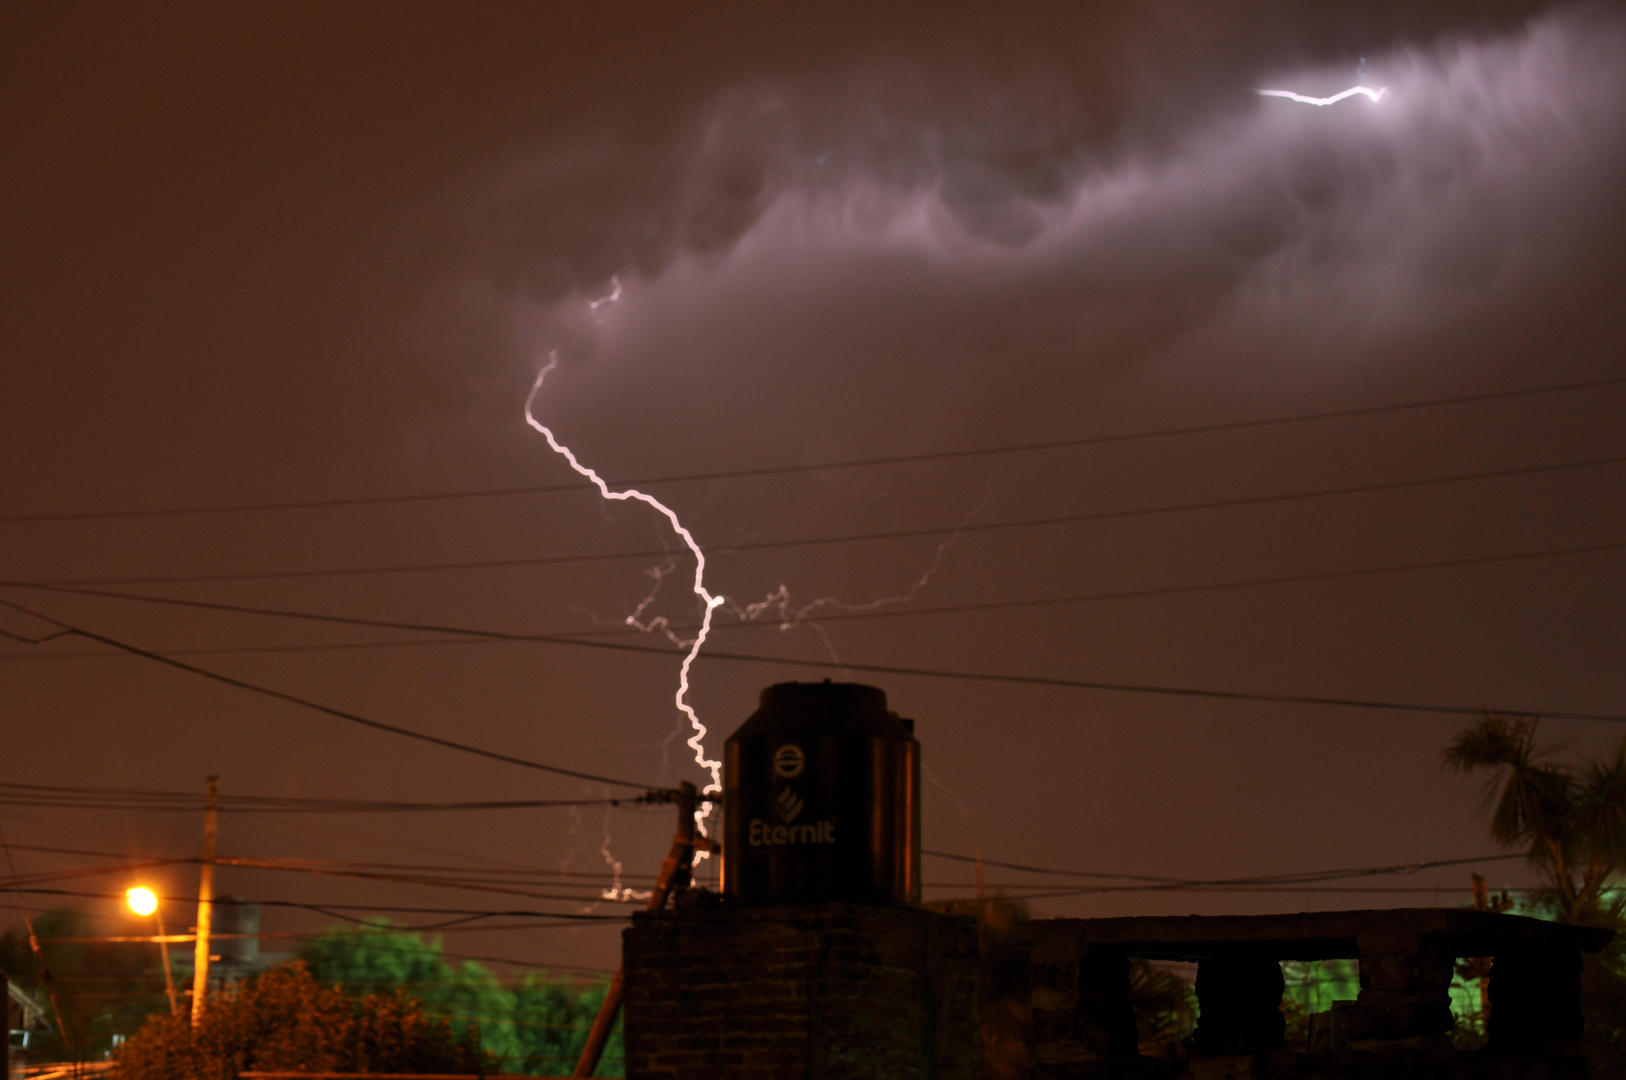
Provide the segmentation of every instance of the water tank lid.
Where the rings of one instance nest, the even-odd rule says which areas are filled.
[[[891,739],[912,740],[912,734],[898,716],[887,709],[885,693],[880,688],[854,683],[839,683],[826,680],[813,683],[788,682],[769,686],[761,692],[759,709],[731,736],[729,740],[800,733],[859,734]]]

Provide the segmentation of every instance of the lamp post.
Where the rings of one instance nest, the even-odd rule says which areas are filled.
[[[165,978],[166,990],[172,1014],[179,1010],[170,962],[167,936],[161,915],[158,915],[158,901],[156,895],[148,888],[137,886],[127,890],[126,896],[128,905],[138,916],[154,916],[158,930],[157,938],[160,948]]]

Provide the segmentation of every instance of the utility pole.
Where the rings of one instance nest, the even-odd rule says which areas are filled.
[[[179,1012],[174,978],[170,960],[169,945],[167,934],[161,914],[156,919],[159,935],[161,957],[164,968],[167,995],[172,1015]]]
[[[678,803],[677,830],[645,908],[648,913],[662,910],[669,894],[687,888],[690,882],[694,852],[697,846],[704,846],[709,850],[719,850],[710,841],[696,837],[697,791],[692,783],[683,780],[678,791],[664,794]],[[572,1073],[571,1077],[591,1077],[598,1063],[620,1010],[624,988],[624,963],[618,967],[591,1029],[579,1060]]]
[[[206,807],[196,930],[193,997],[191,1005],[191,1023],[195,1029],[201,1020],[207,992],[211,944],[210,939],[213,883],[218,827],[218,776],[211,776],[207,778]]]

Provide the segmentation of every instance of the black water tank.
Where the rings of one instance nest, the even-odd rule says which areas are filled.
[[[912,724],[887,711],[885,693],[871,686],[827,682],[777,684],[762,691],[759,709],[727,741],[724,754],[725,820],[723,891],[731,901],[752,904],[789,904],[852,901],[915,903],[919,902],[919,745],[912,735]]]

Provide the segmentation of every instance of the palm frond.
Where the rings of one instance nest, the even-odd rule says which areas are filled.
[[[1535,738],[1537,720],[1533,718],[1510,719],[1492,714],[1488,714],[1459,733],[1442,753],[1444,766],[1458,772],[1467,773],[1497,767],[1524,768],[1534,763],[1536,757]]]
[[[1588,862],[1608,866],[1617,866],[1626,863],[1626,739],[1623,739],[1613,757],[1591,762],[1577,781],[1571,830],[1580,841],[1581,854]]]

